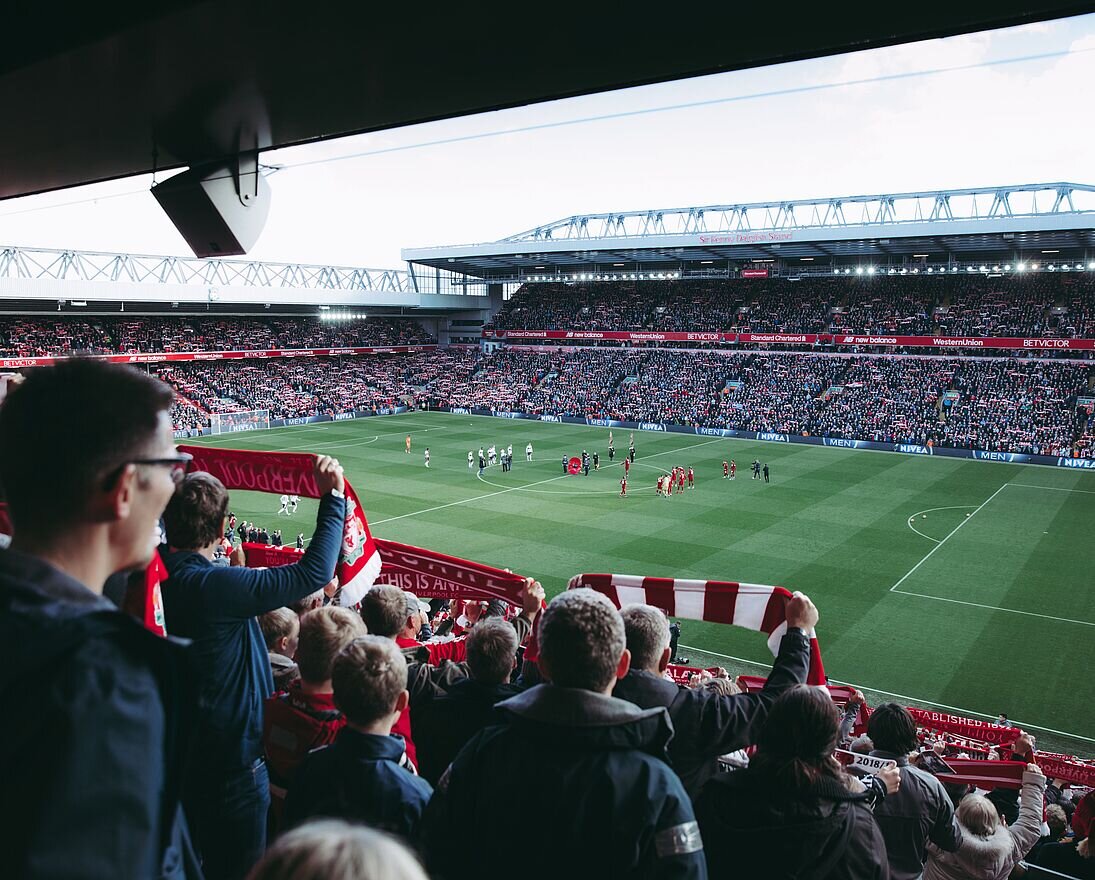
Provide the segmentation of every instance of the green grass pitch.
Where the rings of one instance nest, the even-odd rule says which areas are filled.
[[[237,448],[311,451],[338,456],[361,498],[374,534],[515,570],[538,578],[552,596],[576,573],[597,571],[779,584],[808,593],[820,608],[819,636],[828,674],[881,694],[967,713],[1006,713],[1021,725],[1045,731],[1041,742],[1086,755],[1095,750],[1095,710],[1090,679],[1095,648],[1095,475],[1079,471],[651,432],[634,432],[637,455],[626,498],[619,497],[622,457],[630,431],[615,429],[616,463],[607,462],[608,429],[435,413],[413,414],[216,437],[202,442]],[[733,665],[772,662],[762,637],[735,627],[684,621],[682,639],[698,659]],[[288,544],[299,530],[310,535],[315,508],[307,499],[293,518],[278,515],[275,497],[235,492],[231,509],[242,518],[282,529]],[[489,467],[481,480],[467,465],[467,453],[492,444],[514,446],[514,470]],[[697,488],[667,499],[654,496],[655,478],[674,465],[696,468]],[[563,477],[561,458],[584,450],[601,453],[601,471]],[[751,479],[749,464],[755,457],[771,465],[771,484]],[[737,480],[722,480],[721,462],[732,457],[738,462]],[[532,441],[535,461],[526,464],[524,449]],[[404,453],[405,434],[412,435],[412,454]],[[433,458],[427,471],[422,458],[427,445]]]

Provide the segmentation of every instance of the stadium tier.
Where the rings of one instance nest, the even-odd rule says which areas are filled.
[[[0,318],[0,358],[61,357],[76,353],[117,354],[238,351],[245,350],[330,348],[429,344],[435,342],[416,321],[396,319],[365,319],[346,324],[333,324],[314,317],[271,319],[182,317],[97,317],[89,319],[28,317]]]
[[[567,352],[547,352],[517,347],[486,354],[460,349],[337,360],[327,358],[179,364],[156,367],[156,374],[175,387],[183,403],[176,410],[176,429],[195,429],[208,424],[208,413],[268,409],[273,418],[293,418],[389,408],[400,405],[461,408],[742,430],[1045,455],[1092,455],[1090,401],[1095,374],[1086,362],[976,358],[817,355],[802,353],[737,353],[585,348]]]
[[[805,276],[796,281],[780,278],[715,281],[590,282],[573,285],[538,283],[523,285],[486,327],[488,331],[544,329],[695,331],[699,332],[877,334],[1006,337],[1087,338],[1095,331],[1095,279],[1084,273],[1042,274],[990,277],[982,274],[951,277],[906,276],[844,277]]]

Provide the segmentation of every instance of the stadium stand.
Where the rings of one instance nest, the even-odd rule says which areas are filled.
[[[878,877],[898,865],[884,806],[939,758],[948,762],[945,795],[964,830],[977,832],[976,809],[984,810],[1008,868],[1029,857],[1032,876],[1063,857],[1075,877],[1091,876],[1090,829],[1095,763],[1069,755],[1035,754],[1033,739],[1016,728],[897,706],[916,745],[915,768],[841,768],[832,756],[834,746],[864,753],[875,747],[863,734],[881,736],[862,694],[851,687],[803,688],[811,660],[807,632],[818,620],[817,610],[801,593],[787,603],[787,639],[797,644],[798,658],[780,683],[742,675],[734,687],[723,670],[672,669],[669,627],[638,631],[636,646],[652,639],[640,676],[651,676],[674,707],[680,698],[707,720],[705,742],[729,742],[713,781],[697,793],[688,792],[668,765],[644,756],[657,784],[623,785],[640,752],[626,764],[574,766],[572,746],[553,747],[563,727],[553,722],[551,741],[530,732],[550,701],[569,700],[569,718],[595,721],[594,750],[618,754],[617,735],[663,743],[669,727],[622,699],[605,697],[632,639],[617,611],[600,596],[597,627],[578,626],[592,601],[576,592],[546,611],[539,632],[541,657],[569,693],[555,695],[552,683],[532,690],[534,662],[516,663],[517,637],[494,641],[473,628],[488,616],[513,616],[519,609],[495,599],[486,609],[444,605],[427,615],[433,628],[456,622],[480,673],[405,646],[406,671],[397,648],[389,645],[381,664],[366,657],[351,670],[351,691],[333,674],[333,702],[324,702],[324,721],[347,725],[319,763],[307,762],[286,782],[290,802],[310,786],[326,817],[362,821],[361,805],[330,797],[307,770],[329,760],[357,775],[370,820],[418,849],[435,876],[506,876],[471,862],[453,869],[453,841],[493,830],[464,801],[481,786],[542,797],[562,778],[570,799],[553,811],[590,836],[602,834],[587,810],[612,811],[636,826],[597,874],[605,877],[626,858],[645,870],[659,863],[658,834],[670,840],[679,876],[706,877],[705,864],[772,864],[775,843],[794,830],[795,845],[778,850],[791,863],[816,858],[811,844],[843,836],[854,810],[862,844],[835,853],[841,876]],[[594,414],[615,418],[740,425],[768,429],[1032,450],[1061,450],[1073,442],[1091,451],[1092,415],[1074,407],[1094,379],[1087,364],[1004,358],[980,358],[693,352],[658,349],[503,349],[490,353],[453,348],[352,358],[288,358],[159,365],[155,371],[177,389],[171,416],[178,422],[239,408],[288,413],[338,412],[391,401]],[[500,710],[512,727],[482,727],[434,789],[414,776],[402,740],[388,737],[394,718],[406,709],[410,723],[433,699],[477,719]],[[418,598],[390,586],[392,623],[422,633],[426,616]],[[179,858],[157,833],[124,845],[147,865]],[[328,557],[299,589],[300,595],[323,597],[314,587],[331,582],[337,527],[325,539]],[[1039,840],[1041,807],[1057,805],[1075,830],[1070,839],[1058,828]],[[930,876],[946,877],[949,856],[918,844],[915,863]],[[513,753],[485,763],[481,755],[507,748],[539,757],[514,776]],[[486,692],[475,679],[489,663],[500,670],[505,687]],[[67,362],[70,367],[107,371],[136,380],[131,367]],[[153,756],[164,772],[178,773],[183,758],[166,750]],[[251,727],[262,724],[262,709],[242,700],[239,715]],[[27,433],[22,424],[0,424],[5,449]],[[256,877],[296,839],[292,833],[275,843]],[[761,838],[753,820],[762,803],[775,807]],[[175,552],[169,564],[213,566],[193,553]],[[268,653],[256,644],[254,676],[264,680]],[[948,846],[957,862],[971,861],[968,842]],[[714,754],[697,740],[691,760],[709,764]],[[816,803],[831,802],[833,821],[816,822]],[[98,395],[92,386],[81,397],[85,411],[94,414]],[[760,689],[773,699],[771,713],[754,711]],[[174,480],[159,471],[163,504],[171,495]],[[207,787],[230,771],[205,766]],[[22,415],[25,421],[50,410],[44,400]],[[145,409],[167,408],[171,398],[163,392]],[[176,508],[167,530],[189,526]],[[160,509],[150,504],[144,513],[148,532]],[[261,844],[254,853],[228,852],[251,863],[261,856]],[[589,751],[588,730],[580,724],[575,735]],[[326,665],[315,685],[328,694]],[[316,463],[334,481],[332,461]],[[420,692],[407,710],[406,688]],[[147,709],[154,721],[161,702],[154,700]],[[238,609],[226,607],[221,610],[238,623]],[[493,857],[512,868],[508,852]],[[740,788],[751,796],[722,798]],[[952,876],[1005,877],[988,872]],[[995,813],[1018,818],[1001,825]],[[345,660],[357,640],[336,655]],[[140,665],[130,675],[153,676]],[[100,786],[114,784],[101,770]]]
[[[855,356],[745,352],[734,354],[656,349],[584,348],[566,352],[511,347],[488,354],[456,348],[403,355],[171,364],[155,368],[184,400],[172,410],[177,430],[207,424],[209,413],[269,409],[272,418],[298,418],[399,405],[444,406],[722,428],[1049,455],[1092,456],[1093,418],[1076,403],[1093,383],[1092,369],[1084,363],[1006,358]]]
[[[988,276],[981,274],[953,276],[844,277],[806,276],[794,282],[781,278],[722,281],[691,281],[592,282],[575,284],[531,283],[522,286],[487,326],[490,330],[537,329],[716,331],[806,333],[898,333],[916,335],[1060,337],[1089,336],[1095,327],[1095,280],[1086,274]]]
[[[294,349],[429,344],[435,342],[416,321],[398,319],[366,319],[345,323],[330,323],[317,318],[273,319],[179,317],[117,318],[108,316],[84,320],[42,317],[20,317],[0,322],[0,357],[29,357],[66,356],[77,353],[118,354],[273,349]]]

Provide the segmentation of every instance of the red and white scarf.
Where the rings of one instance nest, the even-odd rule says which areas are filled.
[[[587,587],[606,595],[618,608],[628,604],[642,603],[661,608],[671,617],[733,625],[768,634],[768,647],[776,657],[783,635],[787,631],[786,604],[793,594],[784,587],[744,583],[647,577],[613,574],[578,574],[569,581],[568,589]],[[816,634],[811,630],[808,634],[811,646],[811,660],[807,683],[813,685],[824,685],[826,681]]]
[[[192,470],[207,472],[216,477],[228,488],[318,498],[320,494],[314,476],[315,454],[287,453],[223,449],[204,446],[180,446],[179,450],[193,455]],[[335,573],[341,586],[341,605],[355,605],[373,584],[381,570],[381,555],[372,537],[360,502],[350,483],[345,481],[346,514],[341,551]]]

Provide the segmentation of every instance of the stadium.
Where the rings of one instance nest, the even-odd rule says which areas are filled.
[[[247,256],[270,205],[258,152],[240,152],[236,165],[199,164],[152,187],[153,196],[197,256],[0,245],[0,476],[3,485],[0,631],[12,645],[10,700],[27,693],[20,676],[60,675],[42,717],[61,718],[115,676],[150,669],[160,727],[112,756],[114,776],[139,761],[156,792],[154,814],[123,800],[87,821],[89,783],[51,784],[17,828],[31,841],[55,812],[89,829],[77,847],[57,853],[56,875],[75,876],[73,851],[116,866],[97,876],[512,876],[513,865],[485,850],[460,869],[438,858],[518,790],[509,773],[533,742],[526,789],[579,829],[628,812],[635,772],[652,773],[640,800],[666,810],[592,859],[601,875],[759,876],[1090,877],[1095,867],[1085,841],[1095,807],[1095,713],[1089,681],[1095,634],[1095,184],[1062,181],[578,213],[484,243],[403,245],[398,269],[274,261]],[[829,803],[844,835],[855,833],[870,872],[839,848],[825,868],[761,866],[752,844],[828,815]],[[100,152],[63,178],[28,155],[2,195],[19,196],[148,171],[136,159]],[[60,530],[102,543],[94,562],[76,563],[34,532],[49,520],[27,487],[27,473],[52,464]],[[334,840],[384,859],[390,871],[291,873],[277,860],[319,854]],[[593,746],[590,730],[638,720],[669,725],[659,747]],[[816,763],[795,782],[780,761],[808,740],[815,700],[825,703]],[[774,824],[739,815],[743,793],[764,782],[795,794],[773,796]],[[1008,843],[994,874],[966,863],[971,836]],[[897,803],[916,814],[937,798],[937,824],[910,848]],[[74,676],[59,656],[101,650],[105,679]],[[49,857],[21,842],[15,875],[48,876]],[[157,526],[154,559],[117,549],[147,542],[131,516]],[[54,741],[23,729],[4,736],[10,754]],[[58,569],[31,594],[27,555]],[[352,736],[384,756],[346,760]],[[974,803],[992,804],[987,832],[968,818]],[[52,632],[35,614],[89,622]],[[163,476],[163,504],[142,501],[155,479]],[[333,117],[324,132],[372,129]],[[591,690],[604,705],[564,701]],[[586,683],[606,661],[610,682]],[[360,825],[392,836],[354,838]],[[303,128],[272,147],[304,142]],[[559,876],[554,854],[538,874]],[[135,821],[155,831],[114,833]]]

